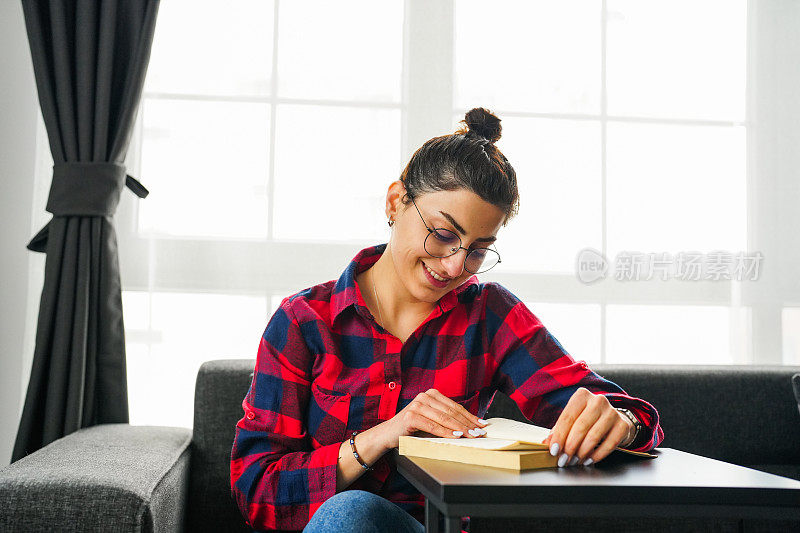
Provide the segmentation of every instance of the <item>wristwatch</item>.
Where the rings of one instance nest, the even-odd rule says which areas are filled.
[[[616,408],[619,412],[631,421],[633,425],[635,430],[632,437],[628,435],[629,439],[626,439],[625,446],[628,446],[634,442],[640,431],[642,426],[641,422],[638,419],[629,409],[621,408]]]

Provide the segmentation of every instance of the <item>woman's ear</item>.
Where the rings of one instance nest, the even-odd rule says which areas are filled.
[[[400,214],[404,211],[406,207],[402,202],[403,197],[405,196],[407,192],[403,183],[401,180],[396,180],[389,185],[386,197],[386,205],[385,207],[387,219],[397,219]]]

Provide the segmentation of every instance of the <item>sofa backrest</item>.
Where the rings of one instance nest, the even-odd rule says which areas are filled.
[[[670,447],[742,465],[765,464],[800,464],[800,417],[794,400],[791,377],[800,367],[772,366],[605,366],[596,371],[626,389],[629,394],[646,399],[659,410],[665,434],[664,447]]]
[[[800,464],[800,417],[792,388],[791,376],[800,371],[800,367],[780,367],[621,365],[592,365],[593,370],[622,387],[628,394],[642,398],[653,404],[659,412],[665,435],[662,445],[738,464]],[[190,493],[187,521],[190,531],[213,531],[230,530],[231,524],[241,523],[242,531],[249,531],[230,495],[230,457],[236,424],[243,415],[241,404],[250,385],[256,359],[210,360],[201,366],[196,381]],[[489,410],[496,416],[514,416],[516,404],[499,392]]]

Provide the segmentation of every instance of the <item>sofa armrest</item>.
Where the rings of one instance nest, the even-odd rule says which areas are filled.
[[[0,531],[120,531],[127,532],[182,531],[188,491],[192,430],[187,428],[154,426],[134,426],[127,424],[103,424],[82,429],[57,440],[0,470]]]

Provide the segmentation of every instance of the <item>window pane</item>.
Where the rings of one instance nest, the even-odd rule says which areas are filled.
[[[134,331],[144,331],[149,328],[150,320],[150,302],[149,293],[142,291],[129,291],[125,290],[121,292],[124,317],[126,340],[130,340],[130,333]]]
[[[279,93],[281,97],[400,102],[403,42],[404,2],[342,1],[333,2],[325,1],[294,0],[280,3],[279,58]]]
[[[273,47],[273,2],[268,0],[238,0],[234,2],[221,2],[217,0],[168,0],[160,3],[151,56],[144,91],[198,94],[231,95],[266,95],[270,93]]]
[[[576,256],[579,250],[587,246],[601,248],[600,130],[597,122],[507,117],[501,117],[503,130],[497,146],[515,169],[520,195],[520,207],[518,215],[499,231],[497,246],[503,261],[494,270],[498,272],[529,271],[574,273]],[[456,122],[464,117],[462,112],[454,118]]]
[[[607,190],[608,212],[608,259],[611,263],[619,251],[664,252],[725,250],[733,252],[746,250],[745,128],[611,123],[608,127]]]
[[[265,237],[267,230],[267,207],[266,188],[268,160],[269,105],[254,103],[160,100],[144,100],[144,135],[142,153],[142,180],[152,193],[139,203],[139,230],[161,234],[187,236]]]
[[[800,308],[796,307],[784,307],[782,314],[783,348],[783,364],[788,365],[800,365]]]
[[[152,321],[150,330],[137,337],[149,336],[150,342],[130,342],[126,344],[131,423],[139,425],[163,425],[192,427],[195,383],[198,370],[203,362],[216,359],[251,358],[255,359],[261,336],[270,317],[266,316],[267,302],[265,297],[212,294],[152,293]],[[124,311],[126,320],[138,310],[125,307]]]
[[[277,114],[274,234],[276,239],[303,239],[325,241],[342,241],[365,240],[376,243],[388,241],[388,227],[385,215],[385,197],[389,184],[400,177],[400,110],[286,105],[278,107]]]
[[[729,308],[721,306],[635,305],[608,305],[606,319],[607,363],[615,364],[733,364],[730,350],[729,331],[731,312]]]
[[[745,111],[746,21],[746,0],[683,0],[666,3],[643,2],[639,0],[608,0],[607,61],[608,114],[679,118],[730,120],[743,120]]]
[[[593,0],[549,2],[521,0],[487,2],[472,0],[454,2],[455,17],[454,30],[454,99],[456,107],[472,108],[476,106],[493,107],[518,111],[599,113],[601,62],[600,45],[601,5]]]
[[[576,360],[583,360],[589,363],[599,363],[601,350],[600,341],[600,306],[596,304],[569,304],[538,302],[524,302],[534,314],[559,342],[566,351]]]

